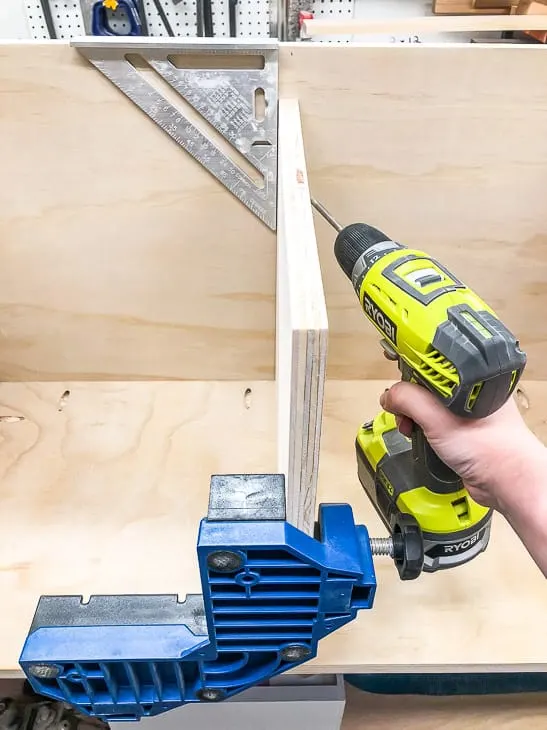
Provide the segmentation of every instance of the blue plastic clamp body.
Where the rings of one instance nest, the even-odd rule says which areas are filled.
[[[187,703],[223,700],[315,657],[320,639],[355,619],[359,610],[373,607],[376,581],[367,528],[355,525],[351,506],[343,504],[320,505],[316,540],[285,521],[213,521],[205,519],[201,522],[197,547],[203,594],[203,615],[185,625],[150,617],[150,621],[118,618],[109,625],[43,625],[30,630],[19,661],[35,692],[68,703],[84,713],[107,721],[136,720],[168,711]],[[236,561],[221,572],[210,568],[210,554],[226,553]],[[162,597],[177,602],[176,595]]]

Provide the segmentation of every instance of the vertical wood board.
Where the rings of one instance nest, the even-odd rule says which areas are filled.
[[[307,532],[312,533],[315,516],[315,504],[320,442],[328,324],[310,199],[298,103],[295,99],[279,99],[278,214],[277,293],[277,366],[276,374],[278,407],[278,469],[287,477],[288,515],[291,522]]]

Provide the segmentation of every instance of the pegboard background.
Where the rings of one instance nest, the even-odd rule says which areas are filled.
[[[415,16],[432,15],[432,0],[314,0],[313,9],[316,17],[362,18]],[[27,38],[46,39],[48,36],[39,0],[0,0],[0,38]],[[55,26],[59,38],[67,38],[84,35],[87,30],[81,8],[94,0],[44,0],[50,3]],[[414,35],[393,37],[388,35],[374,36],[347,36],[343,38],[317,37],[311,42],[403,42],[465,42],[471,39],[497,39],[501,34],[482,32],[472,34],[458,33],[448,33],[421,35],[417,41]],[[237,11],[238,35],[244,37],[267,37],[269,33],[269,0],[238,0]],[[160,0],[176,34],[183,37],[194,37],[196,33],[196,0],[183,0],[178,5],[172,0]],[[212,0],[215,32],[221,36],[228,36],[228,0]],[[147,14],[150,35],[167,35],[151,0],[146,0]],[[119,13],[117,20],[123,33],[125,19]],[[90,14],[86,10],[85,18],[90,22]]]
[[[93,3],[77,0],[49,0],[57,37],[63,39],[80,36],[90,33],[91,7]],[[238,0],[236,8],[237,37],[269,37],[269,0]],[[196,37],[196,0],[183,0],[176,4],[171,0],[160,0],[162,6],[176,35],[182,37]],[[25,9],[30,31],[29,37],[37,39],[48,39],[48,33],[42,11],[40,0],[25,0]],[[228,0],[212,0],[212,9],[214,33],[216,37],[229,37]],[[145,9],[150,36],[164,36],[168,35],[152,0],[145,0]],[[128,33],[129,27],[124,11],[119,9],[110,15],[110,24],[113,30],[121,34]],[[335,0],[347,3],[353,0]]]

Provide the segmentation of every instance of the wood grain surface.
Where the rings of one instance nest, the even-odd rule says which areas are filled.
[[[300,43],[281,48],[281,96],[299,96],[311,191],[342,224],[365,220],[396,239],[432,254],[482,296],[520,338],[529,355],[528,378],[544,380],[547,375],[547,320],[540,315],[547,307],[547,211],[543,192],[547,187],[547,55],[541,46],[416,45],[398,44],[389,46]],[[351,286],[333,257],[334,231],[316,215],[316,224],[329,318],[328,377],[345,379],[396,377],[377,344],[377,336],[360,311]]]
[[[537,630],[547,614],[547,583],[505,520],[497,515],[493,522],[490,544],[486,552],[468,564],[455,569],[422,576],[417,581],[401,582],[391,560],[379,558],[375,560],[378,587],[373,610],[361,612],[356,620],[321,642],[317,659],[310,666],[321,672],[332,670],[353,673],[376,671],[463,671],[547,669],[547,632]],[[318,502],[337,501],[351,503],[357,523],[367,524],[371,536],[386,534],[385,529],[364,494],[357,477],[354,441],[358,425],[379,411],[378,396],[390,382],[327,381],[319,483]],[[519,400],[527,422],[543,440],[547,442],[546,387],[543,383],[531,382],[523,384]]]
[[[0,44],[0,277],[0,380],[114,379],[273,379],[275,338],[275,235],[117,89],[66,44],[28,43]]]
[[[368,694],[347,685],[347,702],[341,730],[544,730],[547,724],[547,693],[497,696],[435,697],[401,695],[397,696]]]
[[[14,670],[40,594],[151,593],[201,592],[196,553],[196,542],[199,522],[207,513],[210,474],[220,473],[275,472],[275,383],[246,381],[239,383],[36,383],[0,385],[0,645],[0,670]]]
[[[11,101],[0,106],[0,338],[0,379],[57,379],[274,378],[275,236],[66,44],[5,43],[0,46],[0,93]],[[541,46],[326,45],[286,44],[280,50],[280,96],[299,99],[311,190],[343,223],[364,219],[405,243],[426,249],[478,291],[520,337],[530,357],[528,378],[546,379],[547,322],[536,315],[547,306],[547,214],[543,193],[547,184],[547,56]],[[392,375],[333,255],[333,231],[322,221],[316,221],[330,323],[329,376],[336,378],[380,378]]]
[[[210,474],[276,470],[275,383],[246,381],[233,383],[36,383],[0,384],[0,674],[12,675],[40,594],[194,592],[200,589],[195,550],[199,520],[206,515]],[[321,642],[318,658],[302,667],[303,672],[437,671],[547,669],[547,632],[538,631],[547,613],[547,584],[504,520],[496,518],[488,551],[467,566],[402,583],[389,559],[376,559],[378,589],[374,609]],[[368,525],[371,534],[385,534],[357,479],[353,438],[359,423],[375,414],[385,381],[349,382],[327,382],[319,484],[319,501],[351,503],[358,522]],[[541,437],[547,440],[546,384],[526,383],[520,401],[528,422]]]

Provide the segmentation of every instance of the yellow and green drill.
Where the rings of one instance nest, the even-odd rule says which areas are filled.
[[[517,340],[485,302],[437,261],[422,251],[409,248],[393,240],[377,229],[361,222],[341,227],[319,202],[312,200],[313,205],[338,232],[334,248],[337,261],[352,283],[365,314],[382,336],[381,344],[387,357],[397,362],[403,379],[427,387],[454,415],[471,419],[485,418],[502,406],[514,391],[526,364],[526,357]],[[442,462],[426,440],[421,429],[414,424],[411,440],[400,433],[393,415],[381,411],[374,419],[360,427],[356,440],[359,479],[387,528],[392,532],[401,514],[413,516],[421,528],[424,542],[424,571],[431,572],[464,564],[487,548],[490,532],[491,510],[476,503],[469,494],[458,475]]]

